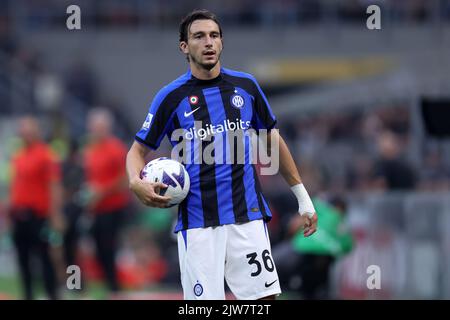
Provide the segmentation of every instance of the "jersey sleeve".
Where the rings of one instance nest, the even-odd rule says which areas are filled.
[[[266,97],[255,78],[253,76],[251,79],[254,85],[254,93],[253,95],[255,100],[254,103],[254,107],[252,119],[252,127],[258,130],[261,129],[265,129],[269,130],[275,128],[277,120],[271,109],[271,108]]]
[[[135,140],[154,150],[156,150],[159,146],[163,137],[167,134],[170,126],[171,119],[174,113],[174,109],[170,102],[170,92],[163,88],[155,97],[152,102],[149,109],[144,122],[141,128],[137,133],[135,137]]]

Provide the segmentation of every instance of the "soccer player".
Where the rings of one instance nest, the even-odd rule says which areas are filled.
[[[190,161],[183,161],[191,178],[191,188],[185,200],[179,205],[177,233],[181,280],[185,299],[225,299],[224,278],[237,299],[274,299],[281,291],[275,266],[271,256],[271,250],[266,224],[271,218],[269,207],[262,193],[254,166],[250,162],[249,136],[243,135],[237,139],[230,136],[236,132],[265,129],[279,146],[279,160],[281,173],[298,199],[301,222],[299,226],[306,236],[313,234],[317,226],[317,217],[310,198],[302,183],[293,159],[284,141],[275,128],[276,120],[264,94],[253,76],[221,67],[220,58],[223,47],[221,27],[215,15],[205,10],[196,10],[186,16],[180,24],[179,49],[186,55],[190,68],[188,72],[160,90],[153,100],[145,121],[127,155],[127,170],[130,188],[145,205],[166,208],[169,197],[159,194],[167,186],[160,182],[151,183],[140,180],[140,173],[150,149],[154,150],[158,148],[163,137],[168,135],[173,146],[183,143],[191,147],[184,150],[184,156],[190,152]],[[204,149],[213,149],[214,162],[199,161],[198,149]],[[173,139],[172,134],[182,129],[184,136]],[[240,157],[238,150],[245,150]]]

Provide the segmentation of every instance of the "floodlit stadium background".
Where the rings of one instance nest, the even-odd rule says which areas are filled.
[[[355,241],[353,250],[337,260],[331,271],[330,297],[342,299],[435,299],[450,298],[450,140],[434,138],[425,129],[421,109],[423,99],[450,98],[450,0],[375,1],[361,0],[286,0],[174,1],[152,0],[107,1],[1,0],[0,8],[0,296],[5,299],[18,299],[20,290],[14,253],[6,220],[9,177],[9,158],[16,144],[14,121],[18,115],[27,112],[36,112],[45,124],[46,137],[63,158],[70,138],[83,138],[85,114],[93,106],[105,106],[115,114],[117,135],[130,145],[146,114],[149,103],[157,90],[187,70],[186,60],[178,49],[178,22],[183,15],[195,8],[206,8],[216,13],[223,24],[225,46],[222,58],[223,66],[252,73],[260,82],[278,119],[279,127],[296,159],[308,190],[316,196],[340,195],[348,201],[347,222]],[[142,207],[137,201],[130,210],[117,261],[124,290],[117,298],[147,298],[166,299],[181,298],[176,243],[172,234],[174,211]],[[274,220],[269,224],[273,248],[284,243],[288,218],[295,213],[296,203],[285,182],[277,176],[261,178],[262,186],[274,212]],[[79,244],[78,256],[86,282],[82,295],[65,290],[65,270],[60,270],[61,286],[65,299],[108,299],[93,253],[92,241],[86,232]],[[384,187],[376,168],[384,152],[379,148],[387,145],[386,130],[394,134],[394,153],[398,152],[403,165],[412,167],[412,174],[404,174],[406,187],[398,191]],[[76,3],[81,9],[81,30],[69,31],[66,27],[66,7]],[[381,30],[368,30],[366,9],[371,3],[381,6]],[[381,271],[381,290],[369,290],[366,285],[369,265],[378,265]],[[279,273],[285,282],[283,299],[301,298],[294,289],[299,277]],[[168,143],[155,156],[168,155]]]

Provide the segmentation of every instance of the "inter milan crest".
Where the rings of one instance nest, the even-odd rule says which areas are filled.
[[[190,104],[195,105],[198,103],[198,97],[196,96],[190,96],[189,99]]]
[[[197,283],[194,287],[194,294],[199,297],[200,296],[203,294],[203,288],[201,284],[199,283]]]
[[[240,109],[244,106],[244,99],[241,95],[237,94],[235,94],[231,96],[231,103],[235,108]]]

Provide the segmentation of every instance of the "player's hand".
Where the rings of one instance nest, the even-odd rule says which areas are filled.
[[[317,215],[315,212],[312,217],[310,217],[306,214],[302,215],[299,214],[294,216],[289,223],[288,234],[288,235],[292,237],[293,236],[298,232],[303,231],[304,236],[307,237],[313,234],[317,229]]]
[[[318,220],[317,215],[315,212],[314,215],[311,217],[307,216],[309,215],[304,215],[308,220],[308,222],[304,229],[304,236],[307,237],[308,237],[315,233],[317,229],[317,224]]]
[[[153,183],[145,181],[138,179],[131,183],[131,190],[134,192],[141,202],[148,206],[152,207],[167,208],[169,202],[171,198],[167,196],[163,196],[159,195],[161,188],[167,188],[168,186],[160,182]]]

